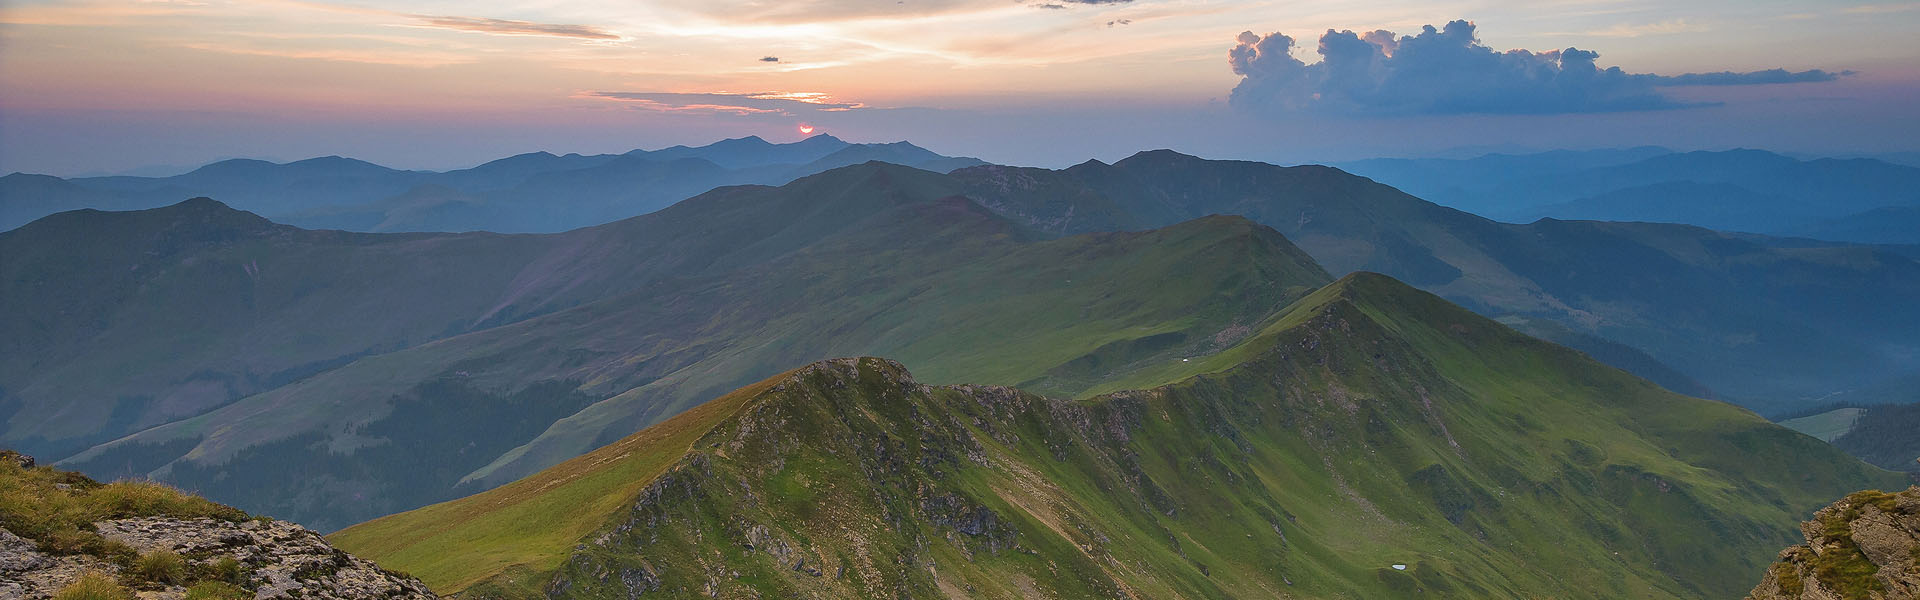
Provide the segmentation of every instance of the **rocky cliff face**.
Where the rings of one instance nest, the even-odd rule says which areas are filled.
[[[91,584],[105,588],[104,594],[85,597],[137,597],[144,600],[255,598],[352,599],[433,599],[436,595],[414,577],[390,571],[332,547],[317,533],[289,522],[246,518],[238,513],[164,487],[125,483],[103,485],[73,474],[35,466],[31,458],[0,450],[0,600],[36,600],[56,597],[71,586]],[[66,518],[97,511],[124,517],[95,520]],[[206,514],[206,505],[226,510],[212,517],[187,515]]]
[[[1801,526],[1807,544],[1783,550],[1762,581],[1748,596],[1749,600],[1903,600],[1920,598],[1920,486],[1896,493],[1869,491],[1857,492],[1820,511]]]

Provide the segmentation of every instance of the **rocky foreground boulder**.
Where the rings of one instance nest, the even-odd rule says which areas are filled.
[[[209,600],[290,598],[317,599],[431,599],[437,596],[416,578],[384,569],[332,547],[316,532],[289,522],[250,517],[239,511],[156,484],[141,482],[98,483],[77,474],[33,466],[31,459],[6,450],[0,453],[0,600],[79,598],[162,600],[180,599]]]
[[[1863,490],[1819,511],[1801,527],[1807,544],[1784,549],[1756,588],[1748,595],[1749,600],[1897,600],[1920,599],[1920,486],[1896,493]]]

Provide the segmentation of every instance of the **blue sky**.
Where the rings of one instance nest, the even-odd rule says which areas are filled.
[[[788,0],[622,0],[518,2],[255,0],[28,1],[0,4],[0,170],[74,174],[247,156],[286,160],[338,153],[405,168],[450,168],[524,151],[610,152],[756,134],[777,141],[798,139],[802,123],[853,141],[911,140],[934,150],[1008,163],[1059,166],[1163,146],[1206,156],[1292,163],[1431,153],[1454,148],[1573,148],[1659,144],[1683,149],[1748,147],[1831,155],[1920,150],[1919,3],[1718,1],[1352,2],[1185,0]]]

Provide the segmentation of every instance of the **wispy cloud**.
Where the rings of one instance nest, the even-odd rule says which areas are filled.
[[[622,36],[594,26],[573,24],[555,24],[481,17],[418,15],[407,15],[426,26],[495,35],[538,36],[570,38],[593,40],[621,40]]]
[[[1826,82],[1835,80],[1841,77],[1855,75],[1854,71],[1849,70],[1836,72],[1817,69],[1795,72],[1779,68],[1749,72],[1736,72],[1726,71],[1710,73],[1690,73],[1672,76],[1650,75],[1645,76],[1657,86],[1723,86]]]
[[[1847,13],[1860,14],[1878,14],[1904,12],[1920,10],[1920,4],[1911,3],[1865,5],[1850,7],[1843,10]]]
[[[1592,37],[1632,38],[1653,35],[1666,35],[1701,32],[1709,30],[1707,26],[1682,19],[1674,19],[1649,23],[1623,23],[1602,29],[1570,35],[1582,35]]]
[[[471,63],[476,60],[471,54],[451,51],[413,50],[402,52],[387,50],[358,50],[342,48],[276,48],[227,43],[203,42],[190,42],[181,45],[188,49],[229,54],[294,59],[318,60],[412,67],[436,67]]]
[[[641,109],[673,113],[746,115],[770,115],[793,116],[803,113],[844,112],[867,108],[863,103],[841,101],[823,92],[758,92],[746,93],[724,92],[697,93],[593,91],[575,95],[579,97],[622,102]]]

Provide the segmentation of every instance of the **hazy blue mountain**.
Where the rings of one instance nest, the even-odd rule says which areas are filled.
[[[84,208],[97,208],[113,210],[127,210],[135,207],[135,203],[129,202],[110,192],[86,188],[64,179],[47,175],[13,173],[0,178],[0,229],[6,229],[50,214]]]
[[[1521,156],[1493,155],[1468,160],[1382,159],[1341,164],[1355,172],[1447,206],[1508,222],[1526,222],[1546,218],[1684,223],[1716,229],[1794,235],[1814,234],[1838,241],[1881,243],[1900,239],[1842,226],[1816,229],[1810,225],[1884,207],[1920,206],[1920,168],[1867,158],[1805,160],[1759,150],[1671,153],[1653,147],[1628,150],[1548,153]]]
[[[1569,174],[1591,169],[1626,164],[1673,153],[1670,149],[1651,146],[1624,149],[1564,150],[1535,153],[1492,153],[1470,158],[1382,158],[1336,163],[1332,165],[1352,173],[1376,180],[1441,205],[1482,214],[1492,207],[1489,192],[1503,183],[1518,179]]]
[[[1721,152],[1692,152],[1659,156],[1633,163],[1592,169],[1569,175],[1550,177],[1539,176],[1520,179],[1493,194],[1515,197],[1505,212],[1509,215],[1523,215],[1529,210],[1617,190],[1666,182],[1683,181],[1730,184],[1796,201],[1836,217],[1878,207],[1920,203],[1920,168],[1901,166],[1870,159],[1819,159],[1804,161],[1760,150],[1733,150]],[[1532,199],[1517,198],[1522,193],[1532,193]]]
[[[590,155],[575,154],[557,155],[543,151],[517,155],[492,161],[466,169],[446,171],[435,178],[437,184],[453,189],[471,192],[509,188],[539,173],[566,171],[595,167],[615,159],[619,156],[610,154]]]
[[[1879,208],[1840,218],[1824,220],[1781,230],[1783,234],[1830,240],[1846,240],[1879,244],[1912,245],[1920,244],[1920,206],[1897,206]]]
[[[689,158],[703,159],[725,168],[734,169],[772,165],[804,165],[852,146],[866,146],[871,144],[851,144],[827,134],[819,134],[798,142],[783,144],[772,144],[756,136],[725,140],[701,147],[676,146],[654,151],[635,150],[626,156],[641,156],[662,160]]]
[[[1523,225],[1501,223],[1427,202],[1392,188],[1327,167],[1278,167],[1261,163],[1204,160],[1168,151],[1144,152],[1112,165],[1091,162],[1060,171],[1001,167],[967,168],[952,174],[966,182],[969,197],[1030,225],[1058,233],[1149,228],[1204,214],[1240,214],[1281,231],[1335,275],[1360,270],[1383,272],[1491,316],[1517,315],[1555,320],[1570,328],[1637,349],[1730,399],[1763,411],[1781,410],[1841,389],[1852,389],[1895,374],[1920,370],[1920,306],[1886,299],[1920,297],[1920,262],[1879,247],[1774,240],[1763,236],[1727,234],[1685,225],[1546,220]]]
[[[1619,189],[1569,202],[1539,208],[1532,211],[1537,217],[1573,220],[1626,221],[1687,224],[1725,231],[1744,232],[1783,232],[1823,218],[1829,209],[1782,195],[1759,192],[1732,183],[1702,183],[1689,180],[1675,180]]]
[[[753,137],[726,140],[699,147],[678,146],[613,155],[529,153],[492,161],[472,168],[442,172],[400,171],[349,158],[326,157],[283,163],[246,159],[224,160],[173,177],[97,177],[66,180],[26,174],[0,179],[0,230],[10,229],[50,213],[81,208],[128,210],[166,206],[189,197],[218,197],[232,206],[297,226],[379,232],[443,231],[556,232],[599,224],[654,211],[717,186],[747,184],[777,185],[829,169],[875,160],[938,171],[982,164],[978,159],[946,157],[907,143],[853,144],[822,134],[795,143],[775,144]]]

